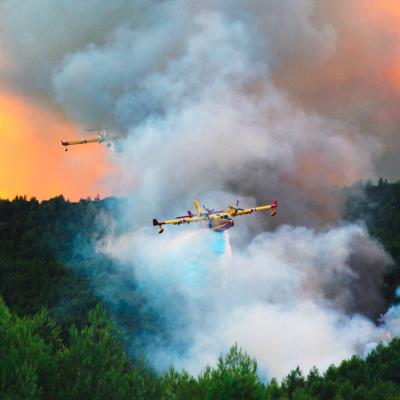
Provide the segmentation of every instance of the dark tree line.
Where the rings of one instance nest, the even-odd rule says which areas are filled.
[[[266,385],[258,376],[256,362],[234,345],[226,356],[220,358],[215,368],[207,367],[197,376],[172,369],[162,375],[156,374],[143,359],[128,357],[124,349],[124,336],[107,317],[107,309],[96,295],[94,284],[101,285],[91,273],[95,265],[97,271],[112,271],[115,266],[113,261],[94,252],[94,243],[103,237],[107,230],[107,222],[124,199],[87,200],[71,203],[60,196],[47,201],[17,197],[12,201],[0,199],[0,294],[4,300],[0,300],[0,398],[11,399],[227,399],[355,399],[400,399],[400,340],[394,339],[389,346],[379,346],[365,360],[354,357],[338,366],[332,366],[322,375],[315,368],[305,377],[299,369],[293,371],[280,383],[273,379]],[[391,184],[381,179],[378,184],[359,184],[345,190],[344,218],[351,221],[364,220],[372,235],[379,240],[398,264],[385,277],[385,292],[389,304],[396,302],[395,289],[400,285],[400,182]],[[138,335],[162,331],[162,317],[152,312],[145,300],[132,286],[129,315],[125,314],[126,306],[111,310],[119,326],[125,325],[130,332]]]
[[[196,377],[184,371],[177,371],[172,368],[163,375],[158,375],[142,360],[131,361],[124,351],[117,329],[107,317],[103,309],[98,306],[89,312],[88,324],[80,328],[71,325],[66,338],[61,336],[61,329],[45,310],[28,317],[19,317],[12,313],[0,299],[0,398],[28,400],[33,399],[112,399],[215,400],[241,399],[268,400],[330,399],[335,400],[400,400],[400,339],[395,339],[387,346],[380,345],[364,360],[355,356],[336,367],[332,366],[322,375],[314,367],[305,378],[299,368],[289,373],[280,384],[274,379],[267,385],[261,381],[257,373],[257,363],[235,345],[224,357],[220,357],[215,367],[207,367]]]
[[[46,307],[65,333],[72,324],[79,327],[87,323],[88,311],[101,302],[97,296],[95,288],[101,287],[101,272],[112,273],[117,267],[114,261],[94,251],[96,242],[103,238],[108,229],[108,225],[114,217],[115,210],[123,203],[124,199],[82,200],[76,203],[70,202],[61,196],[39,203],[36,199],[16,198],[12,201],[0,199],[0,294],[10,308],[20,316],[31,315]],[[139,335],[144,330],[160,329],[158,318],[146,305],[146,301],[133,285],[129,287],[131,313],[127,314],[125,305],[116,308],[113,313],[130,331]]]

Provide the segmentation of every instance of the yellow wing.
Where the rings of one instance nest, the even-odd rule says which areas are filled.
[[[70,141],[65,141],[61,140],[62,147],[63,146],[64,146],[64,150],[67,151],[69,146],[86,144],[93,143],[100,143],[104,142],[104,138],[100,137],[96,138],[86,139]]]
[[[277,200],[274,200],[271,204],[267,205],[259,206],[252,208],[240,209],[242,208],[234,207],[230,206],[226,211],[227,213],[233,217],[250,214],[259,211],[272,210],[270,216],[275,216],[277,212],[278,202]]]
[[[188,224],[196,222],[202,222],[206,220],[208,218],[204,217],[201,217],[196,216],[192,217],[185,217],[168,220],[162,221],[158,221],[157,219],[153,219],[153,226],[160,226],[159,233],[163,233],[164,229],[163,225],[175,225]]]

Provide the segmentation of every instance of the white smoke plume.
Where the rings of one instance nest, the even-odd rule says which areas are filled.
[[[301,227],[283,226],[273,233],[263,233],[253,238],[248,245],[220,253],[220,246],[229,245],[229,236],[211,235],[205,230],[190,228],[186,231],[169,232],[161,239],[147,230],[139,230],[104,244],[101,250],[127,265],[124,276],[137,277],[140,289],[147,294],[150,304],[164,316],[169,332],[168,341],[159,343],[155,337],[145,344],[145,352],[156,367],[162,370],[171,365],[197,372],[207,363],[214,363],[218,355],[236,342],[257,359],[261,368],[269,376],[283,377],[289,370],[299,365],[306,370],[315,365],[322,369],[356,353],[363,356],[372,343],[386,339],[387,329],[397,336],[400,332],[398,324],[394,327],[388,320],[394,321],[389,312],[385,317],[386,328],[377,326],[362,314],[344,311],[346,307],[358,302],[360,297],[369,295],[352,289],[360,285],[362,277],[351,259],[361,249],[354,249],[354,244],[362,240],[368,249],[369,261],[374,268],[384,268],[390,261],[378,244],[372,241],[362,227],[354,225],[339,227],[320,233]],[[375,282],[370,294],[380,301],[376,291],[380,284]]]
[[[163,315],[172,341],[168,344],[155,338],[145,344],[146,354],[160,370],[172,364],[196,371],[235,342],[254,355],[267,375],[280,377],[299,364],[304,370],[314,365],[323,368],[354,353],[363,354],[371,343],[385,337],[386,324],[392,336],[399,333],[391,310],[378,328],[373,321],[383,308],[379,292],[382,275],[390,261],[378,244],[371,240],[362,226],[340,226],[340,187],[375,176],[374,162],[381,149],[378,136],[365,132],[360,123],[311,105],[299,96],[292,96],[290,77],[299,71],[318,69],[334,54],[340,32],[335,24],[314,14],[316,3],[310,0],[251,1],[133,1],[5,1],[1,3],[2,42],[13,67],[2,71],[3,80],[32,96],[58,102],[68,116],[82,124],[107,126],[126,133],[122,153],[109,156],[121,172],[117,179],[108,180],[111,189],[131,194],[131,201],[120,218],[131,223],[132,233],[122,236],[111,235],[98,248],[128,266],[119,275],[136,281],[153,307]],[[153,217],[161,218],[178,215],[197,197],[211,208],[223,207],[239,198],[244,206],[273,200],[276,196],[280,202],[280,213],[272,226],[261,216],[240,220],[231,237],[232,251],[216,252],[214,242],[222,239],[192,228],[172,229],[162,237],[147,228]],[[115,275],[104,293],[127,296],[114,290]],[[269,233],[264,231],[284,222],[288,224]],[[283,80],[280,71],[289,71]]]

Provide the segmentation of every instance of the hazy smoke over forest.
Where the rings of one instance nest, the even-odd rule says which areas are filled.
[[[119,238],[111,234],[98,248],[130,266],[120,274],[138,280],[138,285],[154,307],[164,316],[172,338],[168,347],[154,339],[146,348],[147,356],[161,369],[173,365],[193,369],[215,361],[215,357],[236,342],[257,359],[268,374],[280,376],[293,367],[325,367],[356,352],[363,355],[372,343],[400,330],[393,322],[395,309],[385,316],[385,326],[377,327],[372,321],[384,310],[379,292],[382,275],[391,262],[379,245],[369,238],[363,226],[341,224],[341,187],[392,169],[391,152],[398,144],[395,128],[400,120],[392,111],[400,96],[393,54],[399,54],[395,42],[398,32],[387,20],[378,0],[368,7],[360,0],[333,2],[304,0],[232,1],[57,1],[4,1],[0,6],[0,38],[6,62],[0,58],[2,82],[44,103],[57,103],[68,116],[84,126],[108,126],[125,137],[122,153],[109,155],[120,172],[117,180],[109,178],[109,188],[130,193],[130,205],[120,218],[133,223],[132,233]],[[149,227],[152,217],[173,217],[188,208],[195,197],[214,209],[240,200],[244,206],[279,199],[280,211],[273,223],[261,215],[241,219],[229,235],[214,237],[210,232],[193,227],[171,228],[161,237]],[[375,26],[386,46],[378,46],[378,39],[367,49],[360,44],[370,37],[371,26]],[[111,283],[105,298],[110,299],[119,292]],[[223,252],[214,249],[222,244]]]

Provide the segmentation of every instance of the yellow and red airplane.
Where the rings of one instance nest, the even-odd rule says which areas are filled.
[[[274,200],[271,204],[250,208],[242,209],[244,208],[239,208],[239,201],[237,201],[236,206],[229,206],[226,210],[218,211],[211,210],[203,206],[203,209],[197,200],[194,200],[195,214],[190,211],[189,210],[187,215],[176,217],[175,219],[167,220],[159,222],[157,219],[153,219],[153,226],[159,226],[159,232],[160,234],[164,232],[164,225],[174,225],[189,224],[193,222],[206,223],[210,229],[216,232],[222,232],[233,227],[234,226],[234,222],[233,218],[238,216],[250,214],[257,211],[272,210],[269,216],[276,216],[278,205],[278,201]]]
[[[113,141],[119,137],[112,137],[109,135],[109,131],[106,129],[94,128],[96,129],[89,129],[85,131],[88,132],[97,132],[97,138],[93,138],[77,140],[73,141],[65,141],[61,140],[62,147],[63,145],[64,147],[64,151],[68,151],[69,147],[69,146],[85,144],[94,143],[106,143],[107,147],[113,147],[114,145]]]

